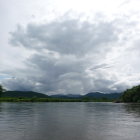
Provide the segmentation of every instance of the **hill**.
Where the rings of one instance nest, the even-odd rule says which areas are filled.
[[[40,98],[47,98],[48,96],[44,94],[31,91],[7,91],[2,93],[1,97],[5,97],[18,98],[31,98],[35,97]]]
[[[112,99],[116,99],[121,98],[119,97],[123,94],[119,93],[104,93],[96,92],[92,92],[84,95],[76,94],[69,94],[63,95],[65,94],[58,94],[52,95],[49,97],[56,98],[73,98],[71,99],[76,98],[83,98],[94,99],[92,98],[99,99],[103,98]]]
[[[125,91],[124,91],[122,96],[121,97],[121,101],[124,102],[135,102],[133,103],[137,102],[135,103],[139,102],[140,104],[140,85],[139,85],[137,86],[136,86],[130,89],[128,89]]]
[[[50,95],[50,97],[55,98],[81,98],[82,96],[83,95],[77,94],[65,94],[67,95],[63,94],[56,94],[54,95]]]
[[[97,98],[95,99],[103,98],[112,99],[116,99],[121,98],[119,97],[123,94],[119,93],[104,93],[96,92],[92,92],[90,93],[89,93],[83,96],[85,98]]]

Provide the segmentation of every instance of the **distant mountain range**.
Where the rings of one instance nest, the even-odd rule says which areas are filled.
[[[122,94],[123,93],[104,93],[96,92],[92,92],[90,93],[89,93],[85,95],[84,96],[84,97],[91,98],[102,98],[115,99],[119,98]]]
[[[68,95],[61,94],[51,95],[49,96],[41,93],[30,91],[7,91],[5,92],[0,96],[3,97],[8,97],[23,98],[31,98],[35,97],[40,98],[66,98],[64,99],[69,98],[73,99],[76,98],[95,98],[97,99],[102,98],[113,99],[117,99],[123,94],[119,93],[108,93],[92,92],[85,95],[75,94],[66,94]]]
[[[81,98],[82,96],[83,95],[77,94],[65,94],[67,95],[61,94],[56,94],[54,95],[50,95],[50,97],[57,98]]]
[[[5,91],[7,92],[2,92],[4,93],[0,96],[2,97],[9,97],[22,98],[31,98],[35,97],[40,98],[46,98],[49,96],[44,94],[31,91]]]
[[[66,94],[68,95],[60,94],[52,95],[49,97],[62,98],[96,98],[97,99],[102,98],[113,99],[117,99],[118,98],[123,94],[119,93],[104,93],[96,92],[92,92],[84,95],[76,94]]]

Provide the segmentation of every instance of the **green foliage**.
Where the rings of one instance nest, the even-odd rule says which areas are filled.
[[[138,86],[136,86],[130,89],[128,89],[125,91],[124,92],[121,98],[122,102],[135,102],[133,103],[138,102],[140,102],[140,85]]]
[[[112,100],[108,99],[101,99],[103,98],[99,99],[82,99],[78,98],[76,99],[66,98],[68,99],[64,98],[48,98],[50,97],[46,98],[39,98],[35,97],[31,98],[23,98],[19,97],[21,98],[6,97],[1,97],[0,100],[0,102],[112,102]]]
[[[0,86],[0,102],[112,102],[114,99],[103,97],[101,96],[97,98],[95,96],[94,98],[92,97],[85,96],[81,97],[81,96],[79,97],[73,98],[67,97],[69,98],[61,97],[63,98],[54,97],[50,97],[47,95],[35,92],[29,91],[9,91],[3,92],[5,91],[1,85]],[[5,92],[4,93],[4,94],[1,93]]]
[[[0,86],[0,96],[1,98],[2,94],[5,90],[1,84]]]
[[[0,93],[4,92],[4,90],[1,84],[0,86]]]
[[[3,97],[16,98],[34,98],[32,97],[37,98],[47,98],[48,96],[44,94],[31,91],[8,91],[4,92],[5,93],[1,96]]]

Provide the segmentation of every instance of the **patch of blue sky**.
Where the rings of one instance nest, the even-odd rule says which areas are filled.
[[[8,79],[12,77],[8,75],[3,74],[5,75],[0,75],[0,80]]]

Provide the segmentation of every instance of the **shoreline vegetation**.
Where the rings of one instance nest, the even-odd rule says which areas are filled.
[[[97,92],[91,93],[89,93],[85,95],[74,95],[70,94],[66,95],[60,94],[49,96],[41,93],[30,91],[6,91],[0,84],[0,102],[112,102],[121,95],[115,93],[111,94],[105,94]]]
[[[135,86],[130,89],[125,90],[122,95],[118,101],[118,102],[131,103],[140,103],[140,85],[136,86]]]
[[[70,98],[65,99],[63,98],[35,98],[37,97],[30,98],[11,98],[3,97],[5,98],[0,98],[0,102],[113,102],[113,100],[109,99],[101,99],[103,98],[99,99],[82,99],[78,98],[74,99]]]
[[[125,90],[123,93],[119,93],[105,94],[97,92],[89,93],[85,95],[69,95],[60,95],[50,96],[40,93],[29,91],[6,91],[0,84],[0,102],[106,102],[123,103],[140,103],[140,85],[134,87],[130,89]]]

